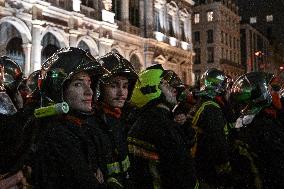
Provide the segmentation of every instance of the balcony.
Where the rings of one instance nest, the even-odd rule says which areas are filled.
[[[118,27],[118,29],[126,32],[132,34],[139,36],[141,35],[141,29],[130,24],[128,24],[124,22],[117,20],[114,21],[117,23]]]
[[[97,11],[93,8],[82,5],[81,6],[81,10],[80,10],[82,14],[83,14],[88,17],[96,20],[99,20],[98,13],[98,11]]]

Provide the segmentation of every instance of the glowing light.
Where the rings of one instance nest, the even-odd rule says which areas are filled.
[[[177,42],[176,38],[172,37],[170,37],[169,40],[170,45],[172,46],[176,46],[176,40]]]
[[[73,10],[77,12],[81,11],[80,10],[80,0],[73,0]]]
[[[164,39],[164,34],[160,32],[154,32],[156,40],[159,41],[163,41]]]
[[[102,9],[102,20],[107,22],[114,23],[114,19],[115,13],[107,11],[107,10]]]
[[[181,44],[182,49],[187,50],[188,49],[188,45],[190,45],[186,42],[182,41]]]

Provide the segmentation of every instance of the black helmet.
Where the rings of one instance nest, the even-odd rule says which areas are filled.
[[[3,56],[1,57],[0,58],[0,66],[2,71],[1,72],[1,76],[0,80],[4,80],[0,82],[1,84],[2,82],[2,88],[5,87],[5,89],[11,91],[11,92],[15,92],[18,88],[23,78],[23,74],[21,69],[19,65],[14,61],[7,56]]]
[[[215,68],[211,68],[209,69],[208,69],[202,74],[200,82],[200,91],[205,94],[209,96],[209,97],[213,97],[217,95],[217,94],[221,94],[225,92],[226,91],[227,83],[226,74],[222,71],[219,70]]]
[[[98,59],[101,64],[108,72],[103,75],[100,79],[101,84],[108,84],[110,78],[114,77],[115,76],[124,76],[129,80],[128,97],[128,101],[131,95],[135,84],[138,78],[138,75],[135,70],[132,64],[120,54],[116,50],[112,50],[112,51],[103,56]]]
[[[85,71],[94,75],[103,75],[105,72],[105,70],[97,61],[91,54],[79,48],[71,47],[63,48],[59,50],[44,62],[41,72],[41,76],[43,79],[41,89],[42,94],[49,100],[57,103],[63,101],[63,87],[66,81],[68,80],[75,74],[82,71]]]
[[[243,75],[238,78],[234,83],[231,89],[230,98],[231,102],[241,107],[241,110],[243,114],[252,114],[256,113],[262,109],[262,108],[270,105],[272,101],[272,98],[268,87],[268,83],[266,75],[262,72],[251,72]]]

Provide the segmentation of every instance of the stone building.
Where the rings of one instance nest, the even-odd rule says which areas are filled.
[[[246,72],[258,71],[262,71],[269,72],[273,73],[276,68],[274,66],[271,53],[271,47],[272,48],[268,39],[261,33],[249,24],[242,24],[241,27],[241,61],[246,68]]]
[[[16,60],[22,67],[26,75],[41,68],[41,65],[47,57],[54,53],[57,49],[68,46],[80,47],[88,51],[95,57],[103,55],[112,49],[116,49],[127,59],[131,61],[137,71],[144,69],[153,64],[160,63],[167,69],[171,69],[175,71],[179,74],[186,84],[193,84],[192,70],[193,52],[191,38],[191,19],[192,7],[195,3],[191,0],[83,0],[0,0],[0,55],[6,54]]]
[[[250,25],[253,27],[269,40],[270,44],[270,52],[263,55],[268,56],[269,62],[270,63],[266,66],[270,66],[269,71],[277,73],[279,71],[284,68],[284,26],[283,28],[284,22],[284,13],[283,15],[284,7],[284,0],[275,0],[271,1],[267,0],[236,0],[239,7],[239,12],[241,16],[241,23]]]
[[[233,0],[197,0],[193,9],[192,32],[193,43],[195,55],[193,69],[196,81],[206,69],[214,67],[224,71],[227,74],[234,78],[244,73],[245,67],[241,64],[240,43],[240,18],[238,14],[238,8]]]

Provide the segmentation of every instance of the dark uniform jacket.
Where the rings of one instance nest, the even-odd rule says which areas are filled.
[[[99,147],[98,149],[99,153],[99,159],[101,167],[107,182],[109,188],[126,188],[129,186],[128,177],[129,179],[128,170],[130,165],[127,146],[125,126],[123,122],[120,117],[121,113],[119,109],[115,109],[119,112],[115,112],[115,110],[108,109],[106,112],[101,107],[98,107],[95,116],[91,119],[88,120],[91,126],[90,129],[90,134],[94,136],[98,139]]]
[[[141,110],[140,115],[128,133],[128,142],[129,152],[131,156],[131,175],[134,182],[135,183],[134,188],[144,189],[159,188],[167,189],[179,188],[177,189],[194,188],[196,185],[195,172],[193,162],[183,137],[178,130],[179,126],[174,122],[169,110],[162,106],[148,104],[148,106]]]
[[[243,175],[243,176],[247,175],[247,177],[254,180],[251,180],[244,178],[241,180],[247,182],[254,187],[248,187],[251,188],[260,188],[261,185],[263,189],[269,189],[284,188],[284,135],[275,119],[271,119],[264,111],[262,111],[254,117],[252,121],[238,129],[238,132],[235,132],[235,139],[240,143],[246,146],[246,151],[250,156],[251,160],[250,164],[243,161],[247,159],[238,159],[238,164],[240,171]],[[259,178],[257,183],[255,178]],[[246,121],[242,121],[243,123]]]
[[[194,157],[196,164],[196,169],[198,178],[200,182],[215,187],[226,186],[230,181],[230,171],[229,152],[229,148],[226,135],[227,130],[226,119],[219,104],[212,99],[205,96],[202,96],[199,103],[196,108],[195,114],[192,121],[193,126],[196,130],[196,139],[194,147],[192,149],[192,154]]]
[[[46,189],[50,189],[63,188],[67,189],[76,188],[76,189],[80,188],[85,189],[104,188],[104,185],[101,185],[97,179],[99,170],[97,158],[97,153],[96,144],[92,141],[93,139],[89,134],[88,127],[84,121],[77,116],[73,116],[67,115],[54,120],[50,119],[50,127],[41,136],[37,145],[37,150],[34,159],[34,163],[32,167],[32,174],[35,188]]]

